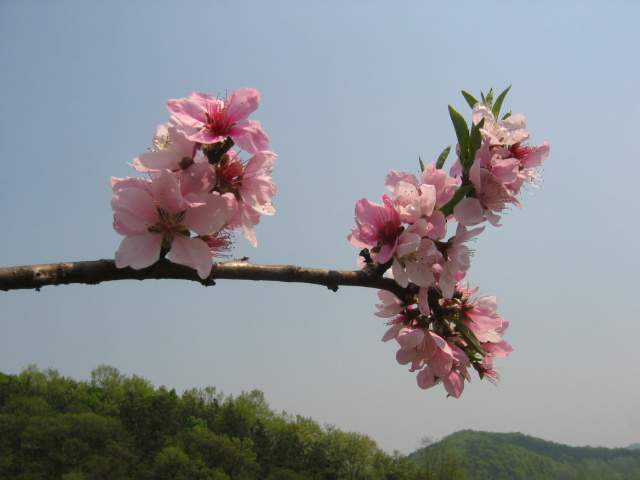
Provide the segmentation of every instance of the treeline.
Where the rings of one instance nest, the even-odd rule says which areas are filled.
[[[321,426],[309,418],[271,411],[262,393],[256,390],[236,396],[225,396],[213,387],[185,391],[180,395],[163,387],[155,388],[144,378],[123,376],[115,367],[101,366],[92,371],[90,381],[78,381],[62,376],[54,369],[40,370],[33,365],[17,375],[0,374],[0,479],[5,480],[96,480],[100,479],[205,480],[250,479],[289,480],[324,479],[411,480],[425,478],[423,470],[398,452],[390,455],[379,449],[371,437],[351,432],[344,432],[332,426]]]
[[[492,433],[467,430],[455,433],[432,445],[413,453],[408,457],[418,462],[431,450],[448,452],[451,457],[457,459],[471,478],[481,480],[640,480],[640,450],[584,447],[572,447],[536,438],[518,433]]]

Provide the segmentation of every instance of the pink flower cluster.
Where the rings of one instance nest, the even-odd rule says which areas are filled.
[[[550,148],[548,141],[539,146],[529,146],[525,144],[529,137],[529,132],[526,128],[526,118],[522,115],[512,115],[498,123],[489,108],[481,103],[476,103],[472,110],[472,120],[475,125],[483,124],[480,129],[483,139],[482,147],[476,152],[475,160],[467,175],[474,187],[474,195],[466,197],[455,206],[454,213],[457,221],[467,226],[475,225],[487,220],[494,226],[498,226],[500,218],[496,213],[505,209],[507,203],[521,206],[516,196],[524,184],[538,186],[533,182],[540,177],[536,170],[548,156]],[[462,168],[459,160],[451,169],[460,174]]]
[[[526,145],[529,137],[524,116],[506,114],[500,122],[496,120],[507,89],[494,104],[492,92],[480,103],[463,91],[472,108],[472,126],[470,130],[462,117],[449,107],[458,138],[458,156],[448,174],[441,169],[449,149],[445,149],[438,162],[423,167],[419,178],[411,173],[391,171],[386,178],[387,193],[383,195],[381,205],[362,199],[356,203],[355,226],[347,238],[352,245],[362,248],[360,266],[376,265],[387,271],[407,293],[402,299],[387,291],[379,291],[378,316],[392,319],[382,341],[394,339],[401,345],[396,358],[401,365],[411,364],[410,371],[418,371],[418,386],[426,389],[442,382],[450,396],[459,397],[466,381],[472,380],[467,369],[473,367],[481,376],[497,382],[498,376],[493,366],[494,358],[508,355],[513,349],[501,338],[509,324],[496,313],[497,301],[495,297],[473,297],[477,290],[470,291],[463,281],[470,266],[470,252],[466,243],[484,230],[484,226],[468,229],[485,221],[497,226],[500,212],[510,203],[520,207],[516,196],[524,184],[532,185],[539,176],[536,169],[549,155],[549,143],[534,147]],[[455,234],[447,239],[447,226],[457,222]]]
[[[276,155],[268,150],[269,140],[258,121],[247,118],[257,108],[261,95],[256,89],[244,88],[232,92],[223,100],[204,93],[193,93],[187,98],[168,100],[167,107],[172,114],[167,124],[159,125],[153,140],[154,148],[133,159],[132,167],[137,171],[146,174],[148,178],[111,178],[115,230],[125,237],[115,255],[116,266],[138,269],[150,266],[165,254],[170,261],[196,269],[200,278],[207,278],[213,266],[212,255],[223,256],[230,249],[232,232],[240,230],[253,246],[257,246],[254,226],[259,222],[261,214],[270,215],[276,213],[271,201],[277,190],[272,181],[271,173]],[[235,144],[241,150],[233,150]]]

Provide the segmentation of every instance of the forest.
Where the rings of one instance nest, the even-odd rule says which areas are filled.
[[[421,449],[406,456],[397,451],[390,454],[380,449],[372,438],[356,432],[345,432],[332,425],[320,425],[311,418],[274,411],[259,390],[244,392],[236,396],[225,395],[214,387],[187,390],[180,394],[163,386],[156,388],[142,377],[122,375],[115,367],[102,365],[92,370],[90,380],[78,381],[63,376],[55,369],[40,370],[32,364],[17,375],[0,373],[0,480],[99,480],[103,479],[198,480],[263,480],[472,480],[548,480],[640,480],[640,450],[565,446],[517,433],[502,434],[467,430],[455,433],[435,443],[424,437]]]
[[[90,381],[78,381],[62,376],[54,369],[39,370],[36,366],[30,366],[17,375],[0,374],[0,479],[41,480],[121,479],[186,480],[266,479],[271,480],[325,479],[390,479],[409,480],[425,478],[421,468],[398,452],[391,455],[382,451],[370,437],[358,433],[342,431],[331,425],[321,426],[312,419],[272,411],[261,391],[244,392],[236,396],[226,396],[212,387],[188,390],[180,395],[163,387],[155,388],[142,377],[122,375],[115,367],[102,365],[92,370]]]

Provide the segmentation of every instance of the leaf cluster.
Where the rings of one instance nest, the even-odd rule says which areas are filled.
[[[472,124],[470,128],[463,116],[449,104],[448,108],[457,138],[457,153],[462,169],[462,175],[463,183],[449,202],[439,209],[446,215],[452,214],[454,208],[463,198],[475,195],[474,186],[469,181],[469,172],[475,160],[475,156],[482,144],[482,135],[481,130],[484,126],[484,118],[477,124]],[[502,105],[511,87],[510,85],[494,100],[494,93],[492,88],[487,95],[481,92],[481,101],[477,100],[474,96],[465,91],[461,92],[471,109],[478,103],[482,103],[491,111],[495,118],[499,118]],[[435,163],[436,168],[442,169],[453,146],[449,145],[439,155]],[[426,169],[421,157],[419,160],[421,171]],[[503,120],[511,115],[510,111],[503,116]]]
[[[459,156],[464,174],[467,175],[475,159],[475,153],[480,148],[482,140],[481,130],[484,125],[484,119],[477,124],[472,124],[470,129],[463,116],[459,113],[450,105],[448,107],[450,116],[453,124],[458,142]],[[502,104],[507,94],[511,87],[509,86],[494,100],[493,88],[487,95],[481,92],[482,103],[492,112],[495,118],[498,118]],[[472,109],[479,101],[469,93],[462,91],[462,95]],[[444,161],[441,154],[436,165],[443,165]]]

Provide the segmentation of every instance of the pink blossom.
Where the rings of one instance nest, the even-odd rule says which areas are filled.
[[[431,185],[420,185],[417,189],[414,185],[400,180],[394,187],[393,192],[393,203],[397,210],[402,221],[409,224],[413,224],[422,218],[430,216],[434,211],[436,200],[436,193],[435,188]]]
[[[229,224],[232,228],[240,227],[244,235],[254,247],[258,245],[253,226],[259,222],[260,214],[272,215],[276,212],[270,200],[277,192],[277,188],[271,177],[274,161],[277,157],[273,152],[265,151],[259,152],[247,161],[240,158],[238,154],[231,150],[214,166],[216,181],[215,190],[230,198],[235,213]]]
[[[410,371],[420,370],[417,376],[418,385],[424,389],[429,388],[442,382],[447,392],[454,397],[458,398],[462,392],[465,379],[471,381],[467,369],[471,365],[463,350],[450,341],[444,339],[432,331],[421,328],[408,327],[402,324],[395,324],[388,330],[382,340],[387,341],[394,337],[400,346],[395,359],[402,365],[411,364]]]
[[[484,123],[481,132],[491,146],[504,145],[512,145],[526,141],[529,137],[529,132],[526,128],[526,118],[520,114],[512,115],[497,123],[492,112],[483,103],[477,103],[472,110],[472,122],[477,125],[484,117]]]
[[[424,365],[428,363],[438,372],[448,371],[452,365],[452,351],[450,345],[441,337],[432,331],[421,327],[409,326],[397,323],[392,326],[385,334],[382,340],[386,342],[392,339],[396,340],[401,347],[396,356],[398,363],[405,365],[411,363],[410,371],[415,371],[421,369]]]
[[[396,171],[397,170],[391,170],[389,174],[385,178],[385,185],[390,192],[393,192],[395,187],[399,182],[403,182],[411,184],[415,187],[419,187],[419,182],[416,176],[412,173]]]
[[[481,233],[485,227],[479,227],[468,231],[464,224],[459,223],[455,235],[447,242],[446,253],[446,260],[438,282],[442,289],[444,298],[451,298],[454,293],[456,282],[456,275],[460,272],[466,272],[470,266],[469,253],[468,247],[462,244]]]
[[[456,204],[453,211],[456,221],[465,226],[471,226],[476,225],[485,221],[485,210],[480,201],[476,198],[470,197],[466,197]]]
[[[501,331],[504,321],[497,313],[497,298],[494,296],[483,296],[471,301],[463,296],[462,315],[463,322],[469,327],[480,343],[493,342],[500,342],[502,339]]]
[[[504,357],[513,351],[513,349],[506,341],[502,340],[498,342],[489,342],[481,344],[482,348],[486,354],[483,358],[481,365],[475,366],[479,373],[481,379],[486,378],[492,383],[496,385],[500,378],[500,377],[494,364],[495,358]],[[503,335],[508,326],[508,322],[504,321],[499,333]]]
[[[421,287],[427,287],[436,280],[431,267],[441,259],[441,255],[433,241],[427,238],[421,238],[417,231],[416,224],[411,226],[402,233],[398,241],[398,245],[392,266],[393,277],[400,286],[405,287],[411,282]],[[420,222],[426,224],[425,220],[421,218]]]
[[[168,100],[167,107],[184,125],[194,128],[196,132],[188,136],[190,140],[203,144],[215,143],[229,136],[239,146],[251,154],[267,149],[269,144],[269,138],[263,131],[258,120],[248,120],[248,116],[257,109],[261,95],[257,90],[249,88],[243,88],[234,91],[226,99],[222,100],[205,93],[193,93],[187,98]]]
[[[392,293],[386,290],[379,290],[377,296],[381,303],[375,305],[379,311],[375,313],[376,316],[384,318],[389,318],[399,314],[403,310],[405,306],[403,302],[399,299]]]
[[[248,161],[244,162],[238,155],[231,151],[229,155],[225,155],[221,161],[215,166],[217,186],[221,193],[231,192],[245,204],[262,214],[272,215],[276,212],[270,200],[277,192],[277,188],[272,180],[271,173],[273,169],[274,161],[278,157],[275,153],[268,151],[262,151],[251,157]]]
[[[490,149],[487,142],[478,150],[474,163],[469,172],[469,178],[473,182],[477,198],[483,207],[485,216],[490,223],[497,226],[500,217],[492,213],[502,211],[505,207],[507,203],[513,203],[519,206],[518,200],[505,186],[504,182],[492,172],[495,166],[498,172],[504,176],[507,173],[499,168],[501,158],[499,153],[507,150],[503,149]],[[517,175],[518,163],[516,158],[515,163],[510,159],[512,172],[508,174],[506,180],[515,180]]]
[[[487,142],[476,153],[476,158],[469,172],[469,178],[473,184],[475,193],[474,197],[467,197],[461,200],[453,209],[453,213],[457,221],[466,226],[476,225],[487,219],[493,226],[499,226],[500,216],[493,212],[501,212],[508,202],[520,206],[518,200],[509,190],[498,176],[494,175],[492,168],[496,168],[498,173],[508,180],[513,181],[517,178],[518,163],[516,159],[510,159],[506,164],[500,156],[491,154],[498,150],[508,152],[506,149],[498,148],[491,150]]]
[[[446,204],[452,199],[455,192],[459,186],[459,180],[452,176],[448,176],[443,170],[436,168],[435,163],[428,164],[421,175],[422,183],[426,185],[433,185],[436,193],[436,206],[440,207]]]
[[[545,161],[549,154],[550,150],[549,142],[545,142],[541,145],[536,147],[518,144],[511,146],[509,149],[513,156],[520,161],[520,165],[516,180],[505,186],[514,194],[518,193],[525,182],[529,185],[535,187],[539,187],[534,182],[540,178],[535,168],[539,166]]]
[[[205,157],[200,156],[196,158],[195,163],[186,169],[174,173],[179,182],[184,201],[189,204],[199,204],[202,200],[202,195],[207,195],[212,192],[216,184],[215,172],[213,166],[209,164]]]
[[[419,387],[425,389],[430,388],[442,382],[447,393],[455,398],[459,398],[464,388],[464,380],[471,381],[470,375],[467,370],[471,365],[464,351],[449,340],[442,340],[446,345],[447,348],[439,348],[437,357],[439,361],[432,360],[428,362],[428,365],[418,373],[416,379]]]
[[[477,367],[481,378],[487,378],[492,383],[496,384],[500,377],[499,376],[494,365],[495,358],[504,357],[513,351],[513,348],[505,341],[503,340],[499,342],[491,342],[483,343],[482,347],[486,354],[483,359],[481,366]],[[509,322],[504,321],[505,326],[500,333],[503,334]]]
[[[114,213],[114,226],[119,233],[126,235],[115,255],[117,268],[129,267],[139,269],[150,266],[159,259],[162,247],[170,250],[167,257],[170,261],[188,266],[197,270],[200,277],[205,278],[209,275],[212,267],[211,252],[206,243],[199,239],[190,237],[190,230],[199,235],[211,235],[217,233],[231,217],[232,212],[227,201],[216,194],[207,195],[198,202],[190,202],[185,201],[176,176],[167,170],[163,170],[150,181],[112,180],[114,194],[111,202]]]
[[[175,171],[189,167],[194,161],[194,157],[196,153],[196,142],[189,139],[186,130],[193,134],[193,130],[182,125],[176,117],[172,116],[167,124],[163,125],[159,125],[153,138],[154,149],[140,155],[133,160],[132,168],[140,172],[156,172],[167,169]]]
[[[455,398],[459,398],[461,395],[464,388],[464,378],[462,374],[453,369],[441,376],[436,376],[432,371],[431,366],[427,366],[418,373],[416,379],[419,387],[423,389],[428,389],[442,382],[448,394]]]
[[[402,223],[398,213],[392,204],[391,198],[383,194],[383,205],[377,205],[364,198],[357,202],[355,212],[356,227],[352,227],[352,234],[347,237],[351,244],[358,247],[372,248],[372,257],[381,263],[386,263],[391,259],[396,249],[399,237],[403,230],[401,227]]]

